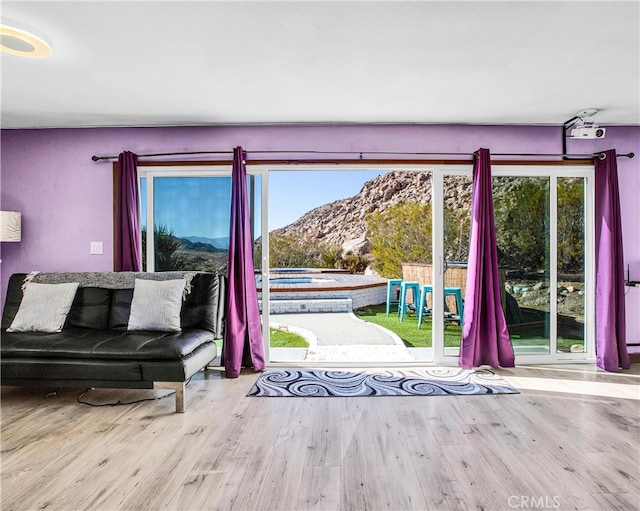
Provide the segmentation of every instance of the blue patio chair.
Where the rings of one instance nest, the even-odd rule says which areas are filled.
[[[389,316],[391,304],[399,304],[399,294],[397,299],[393,299],[393,287],[400,287],[403,280],[401,279],[389,279],[387,284],[386,307],[386,316]]]
[[[412,290],[413,305],[417,308],[418,303],[420,294],[419,287],[419,282],[413,282],[403,281],[400,285],[400,300],[398,308],[398,314],[401,322],[402,322],[407,311],[408,304],[407,297],[409,290]]]
[[[456,300],[457,315],[461,327],[463,326],[464,316],[464,310],[461,292],[461,288],[457,287],[445,287],[444,292],[445,300],[448,295],[455,296]],[[418,328],[419,330],[425,314],[426,304],[426,296],[428,293],[432,293],[432,285],[423,285],[420,295],[418,314]],[[456,317],[445,318],[451,320],[456,320]]]

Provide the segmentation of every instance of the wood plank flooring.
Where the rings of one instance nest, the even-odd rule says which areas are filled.
[[[55,397],[46,397],[53,389],[1,388],[1,510],[13,510],[469,510],[549,509],[630,510],[640,509],[640,365],[634,363],[631,370],[616,374],[604,373],[588,365],[525,366],[497,371],[522,393],[518,395],[432,397],[328,398],[250,398],[245,396],[258,375],[246,370],[237,380],[226,379],[218,369],[199,374],[187,387],[186,414],[175,414],[173,397],[121,406],[92,407],[75,401],[84,389],[60,389]],[[88,396],[105,403],[165,395],[166,391],[97,390]]]

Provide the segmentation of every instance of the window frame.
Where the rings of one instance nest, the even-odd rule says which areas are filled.
[[[148,229],[149,225],[155,225],[154,210],[155,199],[154,196],[154,178],[221,177],[231,177],[232,171],[231,165],[219,166],[176,165],[171,167],[163,166],[150,166],[138,167],[137,177],[138,183],[138,188],[142,193],[142,180],[146,178],[145,194],[146,192],[146,212],[147,233],[146,248],[146,261],[142,261],[146,267],[145,271],[150,272],[155,272],[155,236],[154,229]],[[143,219],[142,200],[140,200],[138,205],[139,211],[139,218]],[[142,232],[142,222],[140,222],[140,229]],[[142,253],[142,245],[139,252]],[[139,242],[142,243],[142,237]]]

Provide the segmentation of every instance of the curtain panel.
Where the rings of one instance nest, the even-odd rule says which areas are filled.
[[[594,159],[595,175],[595,268],[596,272],[595,289],[596,356],[597,366],[602,369],[613,372],[631,367],[626,344],[626,319],[625,315],[624,272],[622,234],[616,154],[615,149],[604,152],[605,158],[601,160],[597,155]]]
[[[489,149],[479,149],[474,159],[472,199],[472,220],[464,307],[465,311],[459,359],[459,365],[463,368],[468,369],[486,364],[495,367],[515,367],[515,357],[500,299],[500,288],[492,191],[492,180]]]
[[[265,368],[263,339],[254,270],[248,196],[246,167],[244,160],[247,154],[238,146],[234,151],[232,178],[231,218],[228,265],[228,286],[226,306],[226,320],[222,359],[227,377],[234,378],[238,377],[242,367],[252,367],[257,371]]]
[[[119,154],[116,180],[117,184],[116,219],[116,250],[115,271],[141,271],[141,240],[139,210],[139,194],[137,178],[137,155],[128,151]]]

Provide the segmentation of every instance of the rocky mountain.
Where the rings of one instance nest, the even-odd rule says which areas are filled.
[[[356,196],[336,201],[311,210],[294,222],[273,232],[277,234],[292,235],[308,241],[342,246],[345,252],[350,250],[359,255],[369,253],[371,248],[367,234],[365,218],[368,214],[378,211],[383,211],[395,204],[412,201],[427,203],[432,201],[432,182],[430,173],[415,171],[392,171],[377,177],[365,183],[360,191]],[[454,209],[470,204],[471,196],[470,178],[448,178],[445,182],[445,201]]]
[[[215,253],[222,252],[227,253],[229,249],[219,248],[210,243],[197,241],[193,241],[187,238],[179,238],[181,245],[181,249],[184,251],[195,251],[202,252]]]
[[[229,244],[229,237],[224,237],[212,238],[197,236],[188,236],[181,239],[185,240],[195,243],[209,244],[218,249],[228,250]]]

